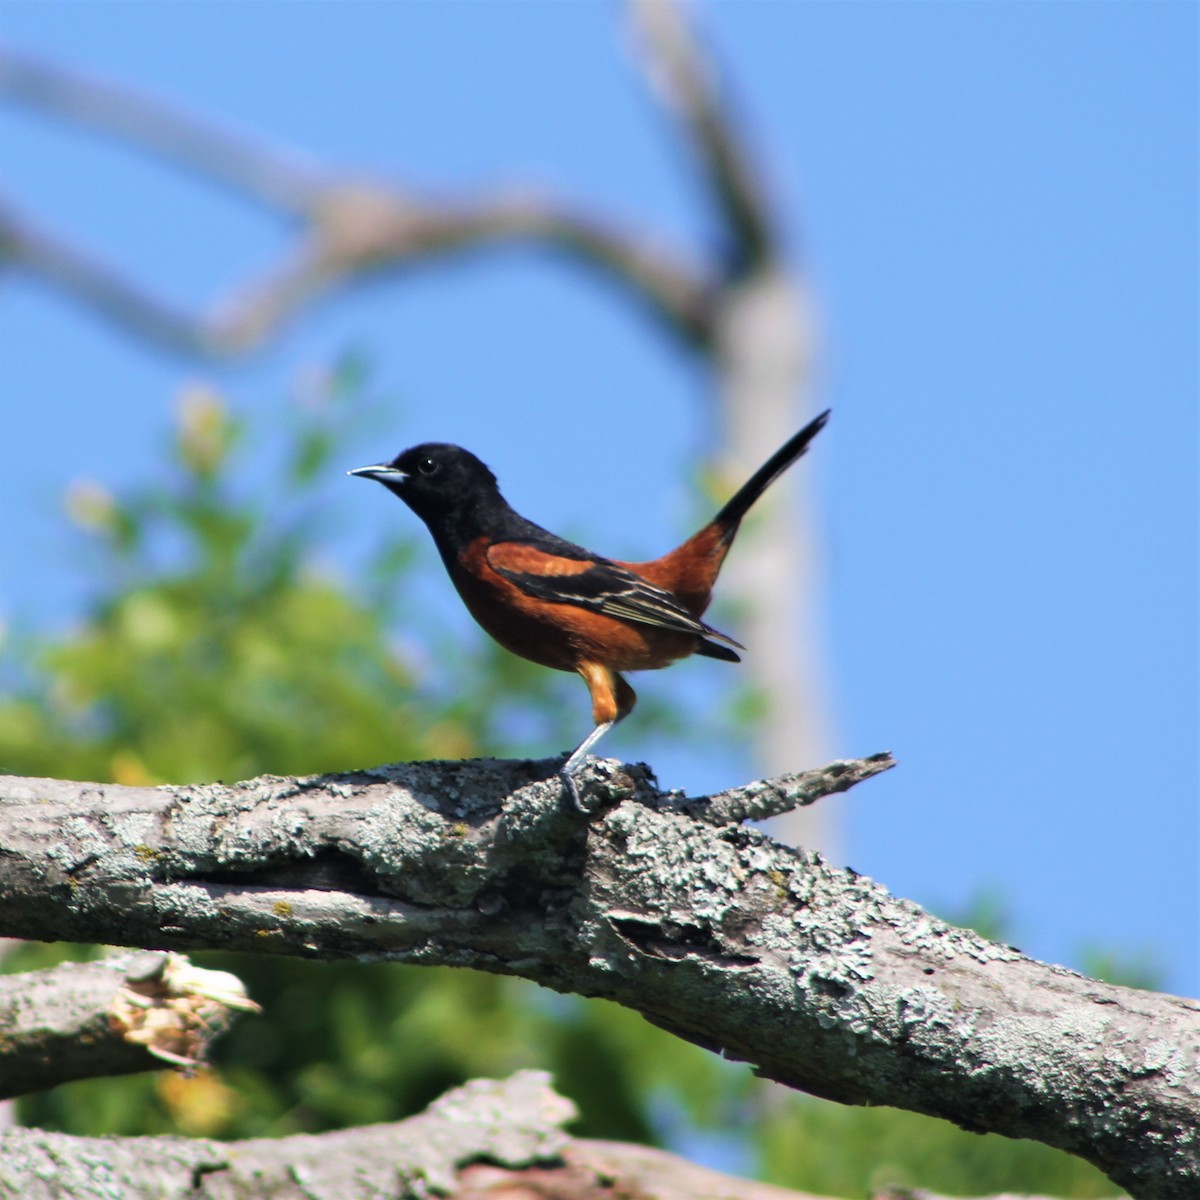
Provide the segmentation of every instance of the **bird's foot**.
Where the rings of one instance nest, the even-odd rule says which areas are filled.
[[[575,810],[585,816],[591,816],[590,811],[584,804],[580,795],[577,781],[575,777],[575,770],[581,765],[583,760],[573,761],[576,756],[572,755],[567,761],[559,773],[560,778]]]

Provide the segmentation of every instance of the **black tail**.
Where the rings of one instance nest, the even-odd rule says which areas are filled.
[[[730,662],[740,662],[741,658],[735,651],[722,644],[701,639],[695,651],[697,655]]]
[[[731,538],[745,514],[771,484],[807,450],[809,444],[825,425],[831,412],[827,409],[796,434],[769,459],[743,486],[719,512],[714,521],[725,533],[726,538]]]

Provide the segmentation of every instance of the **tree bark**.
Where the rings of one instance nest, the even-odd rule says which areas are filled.
[[[732,1177],[694,1165],[665,1152],[635,1145],[569,1138],[560,1127],[575,1115],[572,1103],[553,1092],[544,1073],[525,1070],[504,1081],[477,1080],[446,1094],[422,1114],[405,1121],[322,1134],[226,1143],[173,1137],[83,1138],[20,1128],[0,1133],[0,1200],[110,1200],[114,1196],[136,1200],[376,1200],[426,1200],[434,1194],[453,1200],[613,1200],[617,1197],[663,1200],[818,1200],[809,1194]],[[921,1192],[910,1200],[936,1200]]]
[[[572,810],[551,762],[480,761],[398,764],[346,775],[288,779],[268,777],[233,786],[139,788],[7,778],[0,787],[0,935],[178,948],[197,946],[465,966],[526,977],[562,991],[617,1000],[671,1031],[791,1086],[847,1103],[887,1104],[947,1118],[965,1127],[1040,1140],[1087,1158],[1139,1198],[1194,1198],[1200,1185],[1200,1006],[1185,1000],[1102,984],[947,925],[869,880],[730,822],[840,789],[890,764],[879,759],[832,765],[820,771],[695,801],[656,791],[644,769],[597,761],[582,776],[590,818]]]
[[[543,1073],[528,1071],[501,1082],[478,1080],[447,1094],[420,1115],[403,1122],[330,1133],[224,1144],[204,1139],[161,1138],[81,1138],[29,1129],[14,1129],[0,1135],[0,1197],[24,1200],[76,1200],[116,1196],[225,1200],[249,1196],[273,1200],[357,1200],[391,1195],[421,1200],[435,1194],[460,1195],[458,1169],[477,1159],[514,1168],[555,1161],[568,1143],[560,1125],[574,1115],[573,1105],[552,1091]]]

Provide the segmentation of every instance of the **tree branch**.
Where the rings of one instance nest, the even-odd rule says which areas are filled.
[[[522,976],[560,990],[617,1000],[671,1031],[795,1087],[847,1103],[887,1104],[945,1117],[967,1127],[1040,1140],[1086,1157],[1141,1198],[1185,1197],[1200,1187],[1200,1007],[1188,1001],[1101,984],[944,924],[869,880],[735,824],[716,827],[681,814],[679,797],[657,791],[644,769],[602,760],[586,769],[582,792],[598,811],[586,820],[567,803],[553,762],[476,761],[393,765],[346,775],[288,779],[268,777],[233,786],[134,788],[9,778],[0,781],[0,934],[182,948],[204,945],[332,958],[363,958],[457,965]]]
[[[0,200],[0,257],[157,345],[195,357],[235,356],[257,348],[298,311],[362,275],[409,266],[430,257],[512,241],[540,243],[602,270],[688,342],[702,344],[708,339],[713,282],[704,269],[650,237],[547,196],[530,193],[493,195],[469,202],[422,196],[355,171],[324,166],[184,113],[159,98],[0,48],[0,94],[41,112],[89,126],[230,189],[298,224],[295,242],[276,268],[239,286],[206,317],[185,314],[62,237],[18,216],[15,205]]]
[[[62,1196],[204,1197],[305,1197],[309,1200],[348,1200],[382,1196],[427,1197],[433,1194],[459,1194],[458,1169],[478,1159],[514,1168],[558,1160],[568,1141],[560,1126],[575,1115],[572,1104],[553,1092],[544,1073],[526,1070],[502,1082],[479,1080],[445,1095],[422,1114],[403,1122],[322,1134],[224,1144],[202,1139],[158,1138],[82,1138],[24,1129],[0,1132],[0,1194],[30,1200],[59,1200]],[[97,1179],[98,1164],[103,1164],[103,1179]]]
[[[651,238],[530,191],[495,194],[470,202],[420,199],[383,183],[349,177],[327,187],[313,209],[307,231],[281,269],[247,285],[224,306],[225,315],[215,319],[209,337],[222,353],[237,353],[256,347],[281,326],[284,320],[334,289],[376,272],[402,270],[426,259],[508,243],[538,243],[599,270],[627,291],[686,342],[703,345],[711,335],[712,284],[699,266],[666,249]]]
[[[895,762],[889,753],[883,752],[864,759],[832,762],[825,767],[756,782],[709,796],[683,800],[676,810],[701,821],[713,824],[737,824],[747,821],[764,821],[813,804],[823,797],[848,790],[857,784],[894,766]]]
[[[729,97],[722,96],[715,69],[702,48],[699,36],[684,14],[682,5],[671,0],[630,0],[632,16],[644,50],[644,63],[648,78],[661,98],[679,119],[696,152],[698,162],[729,240],[726,247],[733,276],[762,266],[775,257],[777,240],[759,174],[747,152],[745,136],[736,129]]]
[[[561,1127],[575,1116],[573,1104],[554,1092],[545,1073],[525,1070],[503,1081],[477,1080],[446,1094],[421,1114],[404,1121],[329,1133],[227,1143],[174,1137],[84,1138],[20,1128],[0,1131],[0,1197],[24,1200],[59,1200],[64,1196],[120,1196],[138,1200],[221,1200],[233,1196],[263,1200],[373,1200],[381,1196],[420,1200],[437,1195],[453,1200],[498,1200],[502,1197],[554,1200],[610,1200],[618,1195],[650,1200],[693,1200],[700,1196],[735,1200],[818,1200],[808,1194],[720,1174],[661,1151],[629,1144],[568,1138]],[[925,1193],[908,1193],[902,1200],[936,1200]]]
[[[181,954],[140,953],[121,955],[86,964],[66,964],[47,970],[0,976],[0,1099],[7,1099],[77,1079],[162,1069],[164,1063],[194,1068],[204,1060],[209,1042],[229,1025],[232,1009],[258,1011],[234,975],[195,967]]]
[[[0,196],[0,268],[15,268],[52,287],[117,325],[158,347],[191,356],[205,357],[217,353],[213,330],[126,279],[117,269],[36,224],[18,212],[15,206]]]
[[[282,211],[300,219],[310,212],[328,181],[324,169],[309,157],[272,145],[263,139],[225,128],[175,107],[162,97],[64,67],[44,59],[0,46],[0,94],[35,111],[88,128],[140,149],[207,180],[214,181],[272,211]]]

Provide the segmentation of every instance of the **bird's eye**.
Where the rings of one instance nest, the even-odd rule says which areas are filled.
[[[440,465],[437,460],[430,456],[424,456],[417,462],[417,472],[424,476],[432,476],[438,472]]]

